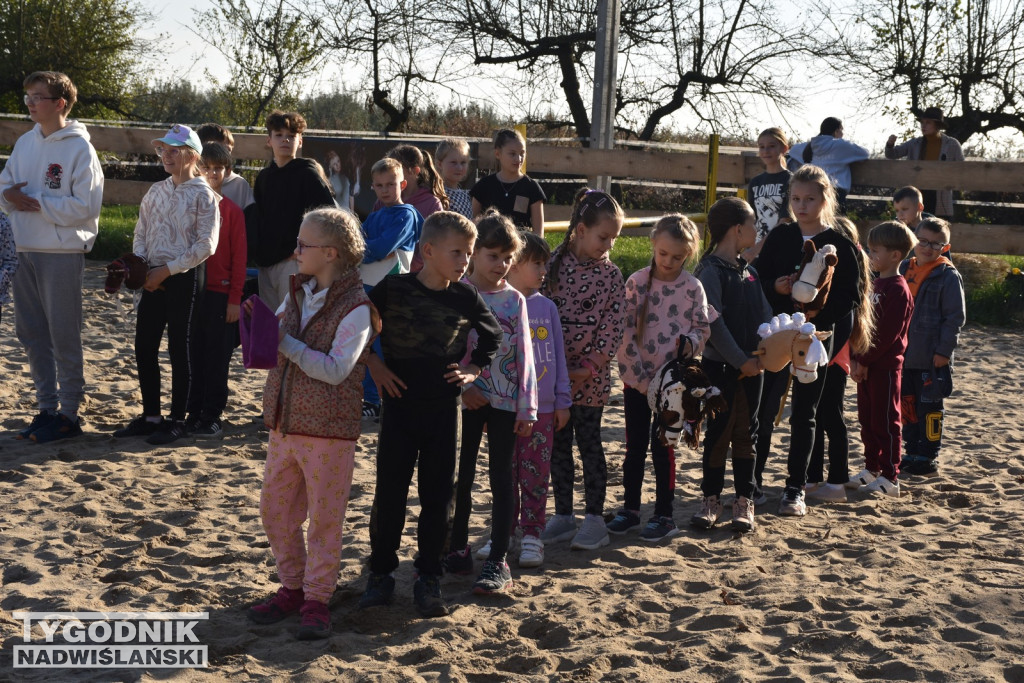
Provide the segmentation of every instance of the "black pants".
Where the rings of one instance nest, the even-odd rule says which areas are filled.
[[[455,462],[461,428],[461,407],[459,398],[420,400],[383,398],[378,446],[376,486],[370,524],[371,551],[370,568],[374,574],[388,574],[398,567],[398,551],[405,525],[409,490],[414,472],[418,470],[417,486],[420,508],[417,530],[419,557],[414,564],[421,575],[440,575],[442,571],[442,558],[448,526],[448,513],[452,496]]]
[[[703,447],[702,465],[703,469],[702,491],[705,496],[717,496],[723,492],[726,466],[725,459],[731,444],[734,486],[737,496],[752,498],[756,487],[754,474],[755,464],[755,448],[758,432],[758,410],[762,388],[762,376],[739,378],[738,370],[726,363],[705,359],[700,363],[711,383],[722,391],[722,396],[729,408],[708,421]]]
[[[755,474],[756,488],[758,492],[763,491],[763,474],[766,464],[771,452],[772,438],[775,427],[775,421],[789,382],[790,372],[788,367],[780,372],[764,372],[763,377],[763,385],[761,399],[758,407],[757,416],[758,423],[755,448],[756,452]]]
[[[792,410],[790,419],[791,437],[787,465],[788,474],[785,486],[802,489],[806,483],[808,467],[814,444],[817,412],[824,388],[827,372],[819,368],[816,379],[812,382],[806,384],[794,380],[792,391]],[[824,339],[823,343],[830,355],[830,339]]]
[[[831,484],[845,484],[849,479],[849,447],[848,432],[843,411],[845,393],[848,377],[846,373],[839,365],[833,364],[827,366],[825,382],[816,417],[816,428],[812,452],[808,468],[807,482],[822,482],[824,477],[825,439],[828,438],[828,455],[829,465],[827,482]]]
[[[922,456],[932,460],[937,459],[941,450],[944,413],[944,400],[932,392],[925,391],[926,370],[904,368],[902,374],[901,404],[902,408],[902,433],[905,453],[909,456]]]
[[[200,268],[167,277],[160,289],[153,292],[143,291],[138,309],[135,343],[136,362],[145,415],[151,417],[161,416],[161,372],[159,362],[159,346],[166,328],[172,377],[170,419],[184,420],[190,398],[190,389],[195,369],[193,362],[195,335],[195,323],[198,319],[203,291]]]
[[[672,517],[675,479],[675,456],[674,449],[663,446],[657,436],[658,422],[653,419],[646,395],[630,387],[625,387],[623,392],[626,435],[626,452],[623,464],[624,509],[638,511],[641,504],[641,490],[646,468],[647,452],[650,446],[652,463],[655,475],[655,502],[654,515]]]
[[[455,508],[450,545],[452,551],[462,550],[468,542],[468,524],[472,509],[472,491],[484,427],[486,424],[488,437],[489,478],[492,497],[491,550],[489,560],[503,561],[507,553],[510,535],[513,527],[513,518],[515,489],[513,459],[516,441],[514,430],[516,416],[514,412],[496,409],[488,405],[475,410],[463,410],[462,415],[462,436],[455,501]]]
[[[228,294],[209,290],[205,292],[198,323],[195,329],[195,366],[197,371],[193,378],[187,413],[206,421],[219,420],[227,402],[229,365],[235,346],[237,323],[225,323]]]

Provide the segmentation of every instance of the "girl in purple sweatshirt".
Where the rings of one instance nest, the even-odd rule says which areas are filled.
[[[551,251],[546,241],[537,234],[523,232],[524,247],[508,274],[508,282],[526,297],[538,390],[538,416],[530,435],[518,437],[514,457],[515,477],[519,495],[515,499],[516,511],[514,515],[523,534],[519,562],[520,567],[538,567],[544,563],[544,546],[540,536],[544,528],[554,434],[568,423],[572,401],[560,320],[556,304],[538,292],[546,274]]]
[[[554,251],[543,291],[556,304],[561,320],[573,403],[567,428],[556,433],[552,457],[552,478],[555,497],[555,515],[548,520],[542,539],[546,542],[572,539],[572,549],[594,550],[609,544],[609,538],[603,517],[607,480],[607,469],[601,434],[601,418],[611,390],[610,367],[623,337],[623,279],[620,271],[609,259],[609,253],[622,228],[623,213],[617,202],[608,194],[597,190],[584,190],[577,195],[568,230],[562,243]],[[586,515],[581,528],[577,529],[573,511],[574,466],[572,459],[572,445],[574,436],[579,447],[583,468],[586,505]]]
[[[468,525],[472,504],[472,489],[479,449],[485,426],[488,434],[488,463],[492,503],[492,528],[487,556],[480,575],[474,586],[474,594],[489,594],[506,591],[512,582],[506,556],[514,523],[515,495],[513,459],[517,436],[530,435],[537,417],[537,386],[525,297],[504,280],[523,243],[521,236],[510,220],[494,211],[486,212],[477,227],[478,234],[466,281],[475,286],[496,317],[503,331],[501,344],[491,364],[484,368],[477,380],[463,390],[462,437],[454,515],[447,566],[451,573],[470,574],[474,569],[468,543]],[[476,334],[471,331],[467,351],[476,348]]]

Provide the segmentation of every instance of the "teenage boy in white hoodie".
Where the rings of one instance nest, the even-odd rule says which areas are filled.
[[[0,207],[9,214],[20,263],[13,282],[16,332],[27,353],[40,412],[17,437],[43,443],[82,434],[78,411],[84,396],[83,350],[81,340],[84,261],[96,238],[103,191],[103,173],[84,124],[66,119],[77,99],[77,89],[63,72],[40,71],[32,73],[24,80],[25,102],[35,127],[18,139],[6,167],[0,173]]]

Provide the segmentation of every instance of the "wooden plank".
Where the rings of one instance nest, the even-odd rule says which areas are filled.
[[[538,172],[562,174],[573,176],[610,175],[616,178],[639,178],[685,182],[704,182],[706,178],[707,154],[688,152],[683,153],[645,150],[617,149],[608,150],[535,144],[527,146],[527,173]],[[724,184],[745,184],[745,158],[735,154],[720,154],[719,179]],[[494,172],[493,146],[489,143],[480,143],[477,164],[483,171]]]
[[[104,184],[103,203],[110,205],[120,204],[135,205],[140,204],[143,197],[154,183],[148,182],[114,179],[105,179]]]
[[[1016,225],[998,225],[954,223],[950,227],[952,248],[954,252],[995,255],[1013,255],[1024,254],[1024,226]],[[867,236],[871,228],[881,221],[869,221],[861,220],[856,223],[861,239],[861,245],[866,244]]]
[[[999,192],[1024,192],[1024,162],[967,161],[958,162],[890,160],[869,160],[852,164],[853,182],[860,185],[896,188],[907,185],[913,185],[921,189],[977,190]]]

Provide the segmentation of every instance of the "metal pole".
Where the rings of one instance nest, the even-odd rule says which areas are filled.
[[[712,133],[709,139],[705,205],[705,214],[709,212],[711,206],[715,203],[717,194],[718,157],[720,138],[718,134]],[[706,245],[709,240],[709,231],[705,223],[704,240]]]
[[[615,96],[617,77],[617,54],[621,0],[598,0],[595,53],[593,101],[591,115],[591,147],[598,149],[613,149],[614,139]],[[611,176],[592,176],[590,184],[606,191],[611,189]]]

